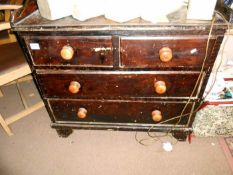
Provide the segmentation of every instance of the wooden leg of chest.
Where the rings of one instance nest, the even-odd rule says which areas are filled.
[[[172,133],[173,137],[177,139],[179,141],[186,141],[187,137],[191,132],[190,131],[186,132],[182,131],[173,131]]]
[[[67,138],[71,133],[72,135],[73,130],[70,128],[56,128],[57,134],[58,132],[59,137]]]

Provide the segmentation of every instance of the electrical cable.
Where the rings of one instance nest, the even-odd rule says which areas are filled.
[[[201,70],[195,85],[191,94],[189,98],[180,115],[171,118],[160,122],[150,127],[148,131],[147,132],[147,136],[148,134],[149,138],[140,139],[140,141],[137,137],[137,131],[135,134],[135,140],[140,144],[145,146],[149,146],[143,143],[145,141],[151,140],[156,141],[160,141],[160,138],[168,136],[175,138],[171,135],[171,131],[179,124],[183,117],[190,115],[189,116],[188,122],[189,121],[192,115],[197,112],[202,105],[202,103],[196,108],[196,109],[189,113],[184,114],[185,111],[187,107],[191,100],[191,99],[197,88],[200,80],[203,75],[205,66],[205,63],[207,59],[209,48],[209,44],[211,37],[214,24],[215,20],[215,16],[212,20],[210,29],[206,46],[205,55],[202,65]],[[151,133],[151,129],[157,125],[160,124],[166,123],[169,121],[175,120],[173,119],[178,119],[178,121],[171,127],[169,131],[168,130],[165,134],[157,136],[154,132],[153,136]],[[216,70],[214,78],[208,92],[207,92],[205,97],[200,100],[203,102],[208,95],[211,91],[216,81],[217,73],[219,69],[221,66],[223,58],[223,51],[225,47],[226,43],[228,39],[228,36],[227,36],[222,45],[221,58],[220,62]],[[216,11],[215,10],[215,15],[218,14],[220,16],[221,16],[225,23],[226,23],[229,31],[230,27],[230,26],[228,22],[225,18],[220,12]]]

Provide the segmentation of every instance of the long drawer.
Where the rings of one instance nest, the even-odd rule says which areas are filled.
[[[29,37],[24,38],[27,45],[33,61],[34,65],[45,66],[72,66],[93,67],[112,67],[113,65],[112,46],[112,42],[111,37],[103,37],[81,36],[83,37],[77,36],[33,36]]]
[[[200,69],[204,59],[206,50],[207,41],[207,37],[201,37],[195,36],[197,37],[146,37],[148,38],[142,37],[122,37],[120,41],[121,48],[120,55],[120,63],[122,68],[149,68],[170,69],[175,68]],[[210,57],[216,38],[217,37],[212,37],[209,44],[208,57]]]
[[[56,71],[52,72],[42,71],[43,72],[38,72],[37,76],[39,84],[44,96],[48,98],[75,98],[73,99],[82,98],[105,99],[137,98],[162,98],[160,97],[169,98],[188,98],[191,94],[198,78],[199,74],[198,72],[156,72],[152,71],[130,72],[124,72],[118,71],[114,72],[110,71],[65,71],[58,73]],[[196,98],[196,91],[192,98]]]
[[[118,123],[145,123],[152,124],[164,121],[180,115],[186,103],[166,102],[162,102],[128,101],[114,101],[104,100],[106,101],[98,100],[68,100],[62,99],[60,100],[49,100],[50,105],[51,109],[56,121],[67,122],[89,122]],[[154,111],[159,111],[161,116],[160,121],[154,119],[158,118],[153,118]],[[189,103],[184,113],[186,114],[191,112],[192,110],[193,103]],[[183,117],[180,124],[187,124],[189,115],[185,116],[187,117]],[[177,119],[175,119],[165,123],[165,124],[169,124],[177,122]]]

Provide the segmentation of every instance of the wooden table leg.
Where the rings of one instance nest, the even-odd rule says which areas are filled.
[[[3,94],[1,88],[0,89],[0,97],[3,97]]]
[[[1,113],[0,116],[0,124],[1,124],[3,128],[10,137],[11,135],[12,137],[13,133],[10,128],[9,125],[24,117],[25,117],[29,114],[30,114],[35,111],[43,107],[44,105],[45,104],[41,101],[34,105],[14,115],[5,119],[1,116]]]
[[[1,114],[0,115],[0,123],[5,131],[8,135],[8,136],[12,136],[13,134],[13,133],[10,128],[5,121]]]

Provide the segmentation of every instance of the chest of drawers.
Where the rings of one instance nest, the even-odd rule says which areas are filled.
[[[51,126],[56,129],[60,136],[67,136],[75,129],[101,129],[141,131],[149,131],[170,132],[180,140],[184,140],[192,131],[192,125],[197,109],[200,105],[202,95],[221,43],[226,27],[223,23],[217,22],[213,25],[213,29],[209,37],[211,22],[179,22],[163,24],[152,24],[138,20],[122,24],[115,23],[100,17],[82,23],[69,17],[54,21],[49,21],[41,17],[37,9],[35,1],[30,1],[24,8],[13,15],[13,26],[33,72],[33,77],[50,116],[52,122]],[[206,53],[207,41],[209,45]]]

